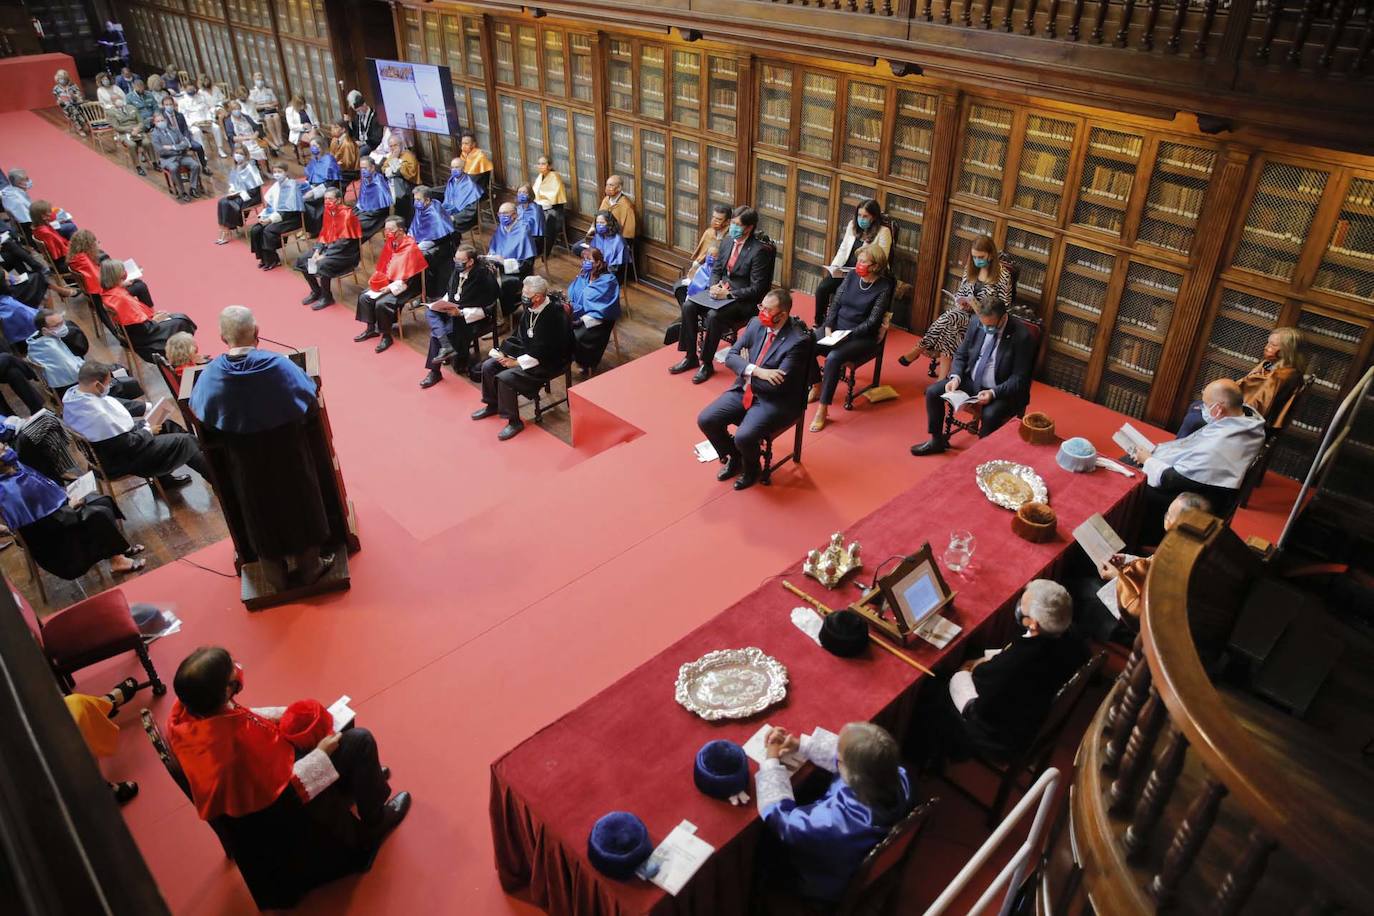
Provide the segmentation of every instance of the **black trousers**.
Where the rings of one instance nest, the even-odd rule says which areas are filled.
[[[165,432],[155,435],[144,429],[129,432],[113,438],[93,443],[94,448],[106,472],[113,478],[131,475],[151,478],[169,475],[183,465],[190,468],[207,480],[211,478],[208,465],[195,438],[186,432]]]
[[[732,389],[724,393],[702,410],[698,418],[698,425],[721,458],[740,457],[744,473],[755,474],[760,471],[762,444],[767,438],[788,426],[797,417],[756,397],[748,411],[743,404],[743,391]],[[732,425],[736,426],[733,437],[727,429]]]
[[[1005,399],[995,399],[982,408],[979,432],[979,438],[986,437],[998,429],[1018,413],[1021,405]],[[936,439],[943,436],[944,410],[947,402],[942,399],[948,379],[946,378],[931,384],[927,389],[925,394],[929,434]],[[978,389],[967,379],[960,379],[960,390],[976,396]]]
[[[698,333],[704,326],[705,336],[699,358],[704,362],[711,360],[719,347],[720,341],[726,331],[744,325],[756,309],[757,302],[737,300],[731,304],[715,309],[708,309],[687,298],[682,309],[682,322],[678,345],[679,350],[691,356],[698,356],[695,351]]]
[[[365,826],[374,827],[378,824],[384,807],[391,794],[389,783],[382,775],[375,738],[367,729],[356,727],[341,732],[339,745],[331,756],[331,762],[340,777],[337,785],[352,799]]]
[[[249,200],[245,201],[236,194],[219,198],[218,204],[218,223],[221,227],[233,229],[239,228],[243,223],[243,211],[247,208],[259,205],[261,201],[261,188],[251,190]]]
[[[278,251],[282,243],[282,236],[301,227],[301,213],[284,213],[280,222],[256,222],[249,232],[250,248],[261,263],[275,265],[280,263]]]
[[[849,363],[860,364],[874,357],[878,348],[878,341],[868,337],[856,337],[852,334],[828,349],[823,367],[819,403],[829,406],[833,401],[845,364]]]
[[[303,275],[313,294],[322,295],[330,302],[334,301],[330,288],[330,281],[348,274],[357,268],[360,261],[360,245],[350,245],[348,252],[321,257],[317,265],[317,272],[313,274],[309,272],[308,266],[313,250],[299,256],[293,267]]]
[[[386,292],[374,299],[364,293],[359,294],[355,314],[357,320],[366,324],[369,329],[379,330],[383,336],[390,337],[400,308],[418,295],[421,287],[421,275],[417,274],[408,281],[406,287],[399,296]]]
[[[362,231],[361,241],[365,243],[384,227],[386,218],[390,215],[390,209],[358,212],[359,220]]]
[[[32,383],[33,373],[18,357],[7,353],[0,353],[0,381],[9,386],[21,399],[32,414],[43,408],[44,400]],[[0,408],[7,414],[12,415],[13,411],[4,399],[0,396]]]
[[[814,327],[821,327],[828,312],[830,302],[834,294],[842,283],[842,279],[831,277],[828,273],[819,281],[814,295],[815,301],[815,314]]]
[[[563,210],[565,205],[556,205],[544,211],[545,225],[545,231],[542,240],[542,252],[546,260],[552,252],[553,247],[557,244],[562,242],[563,236],[564,215]]]
[[[504,368],[498,359],[487,358],[481,367],[482,400],[487,405],[496,407],[500,416],[511,422],[520,422],[518,396],[522,394],[531,398],[551,377],[542,366],[529,371],[516,367]]]

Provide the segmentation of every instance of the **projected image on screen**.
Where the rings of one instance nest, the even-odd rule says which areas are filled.
[[[427,133],[452,134],[459,128],[453,117],[454,107],[452,87],[447,67],[388,60],[375,60],[374,76],[376,89],[387,124]]]

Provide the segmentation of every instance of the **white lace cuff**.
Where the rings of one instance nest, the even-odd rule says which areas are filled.
[[[293,773],[293,783],[303,800],[308,801],[314,798],[338,780],[339,776],[328,754],[316,748],[295,762]]]
[[[251,707],[250,711],[263,718],[275,721],[280,720],[286,710],[286,706],[274,706],[270,707]]]
[[[838,772],[838,736],[832,733],[826,732],[821,734],[807,735],[800,736],[799,752],[806,760],[819,767],[833,773]]]
[[[768,809],[784,800],[790,800],[794,798],[791,780],[791,774],[777,758],[768,758],[761,765],[756,776],[756,803],[760,816],[765,816]]]

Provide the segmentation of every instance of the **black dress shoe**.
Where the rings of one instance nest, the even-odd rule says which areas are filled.
[[[898,357],[898,361],[900,365],[905,366],[910,366],[912,362],[907,356],[903,355]]]
[[[733,489],[737,491],[748,489],[758,482],[760,475],[756,472],[746,472],[738,477],[733,484]]]
[[[717,474],[717,480],[722,482],[739,475],[742,469],[742,460],[736,457],[731,457]]]
[[[457,352],[450,346],[446,344],[440,347],[442,348],[436,354],[433,360],[436,363],[442,363],[455,356]]]
[[[525,424],[521,421],[516,420],[508,423],[498,434],[498,441],[506,441],[516,436],[525,429]]]
[[[497,414],[497,409],[493,406],[489,405],[485,405],[471,414],[471,420],[481,420],[493,416]]]
[[[405,817],[411,805],[411,796],[409,792],[403,791],[398,793],[384,805],[381,815],[375,825],[371,825],[375,843],[380,844],[386,837]]]
[[[380,768],[380,775],[384,781],[389,781],[391,774],[390,768],[383,764]]]
[[[692,376],[692,384],[701,384],[708,380],[714,372],[713,367],[708,363],[701,365],[697,372]]]
[[[437,384],[442,380],[442,376],[439,370],[435,369],[430,371],[428,375],[421,381],[420,386],[423,389],[427,389]]]
[[[164,488],[177,488],[185,486],[192,482],[192,477],[188,474],[166,474],[157,478]]]
[[[313,292],[301,300],[301,305],[310,305],[319,300],[323,294],[322,292]]]
[[[381,339],[374,349],[375,353],[381,353],[390,348],[394,342],[392,337],[389,335],[383,335]]]
[[[690,356],[684,358],[678,363],[670,367],[668,371],[674,375],[683,373],[699,367],[700,364],[698,360]]]
[[[368,328],[354,337],[354,342],[363,342],[370,339],[375,338],[380,336],[379,332],[373,328]]]
[[[913,456],[923,456],[939,454],[947,450],[947,442],[940,438],[933,437],[930,439],[917,445],[912,446],[910,450]]]
[[[146,176],[147,174],[146,170],[141,166],[136,166],[136,173],[140,176]]]
[[[482,379],[481,368],[481,363],[477,364],[474,364],[468,367],[467,374],[471,381],[480,383]]]
[[[332,297],[326,297],[311,305],[311,309],[317,311],[322,310],[336,303]]]
[[[270,271],[275,269],[281,266],[280,261],[265,264],[263,268],[266,271]]]

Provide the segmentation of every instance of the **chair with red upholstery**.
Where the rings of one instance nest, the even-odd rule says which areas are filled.
[[[139,628],[133,619],[127,599],[120,589],[112,589],[84,600],[41,620],[23,596],[12,590],[16,603],[48,660],[65,695],[75,688],[73,672],[129,651],[136,652],[150,680],[138,685],[139,690],[150,685],[155,696],[166,694],[167,687],[159,678]]]

